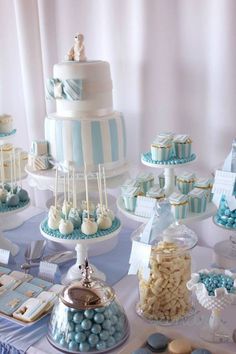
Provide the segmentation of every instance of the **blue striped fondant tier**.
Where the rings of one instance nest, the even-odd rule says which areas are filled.
[[[187,163],[196,159],[196,154],[192,153],[190,157],[186,158],[178,159],[174,157],[171,157],[169,160],[165,161],[156,161],[152,160],[151,151],[144,153],[141,156],[141,160],[148,163],[156,165],[177,165]]]
[[[0,206],[0,213],[3,213],[12,211],[20,209],[26,206],[30,203],[30,200],[28,200],[24,202],[18,202],[20,203],[16,206],[12,207],[8,206],[4,203],[3,202]]]
[[[95,167],[99,164],[103,164],[109,168],[124,163],[126,156],[126,140],[124,119],[121,114],[115,113],[110,116],[105,116],[98,119],[96,118],[77,119],[63,118],[52,115],[45,119],[45,138],[49,143],[49,147],[50,153],[56,161],[60,162],[69,161],[73,161],[78,168],[83,168],[85,162],[88,167]]]
[[[75,229],[72,233],[68,235],[64,235],[59,232],[59,230],[53,230],[48,227],[48,218],[47,218],[41,222],[40,228],[43,232],[52,237],[55,237],[56,239],[75,240],[81,240],[94,239],[99,237],[103,237],[109,235],[109,234],[114,232],[120,228],[121,224],[119,219],[117,218],[114,219],[110,228],[105,230],[98,230],[95,234],[91,235],[86,235],[82,233],[80,227],[79,229]]]

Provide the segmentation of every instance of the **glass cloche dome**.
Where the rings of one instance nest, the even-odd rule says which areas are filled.
[[[119,303],[116,297],[114,290],[105,283],[91,276],[92,270],[86,258],[84,265],[80,266],[82,273],[82,279],[72,283],[62,291],[51,315],[48,334],[48,339],[51,344],[59,350],[69,353],[104,353],[113,349],[125,341],[129,333],[129,324],[123,308]]]

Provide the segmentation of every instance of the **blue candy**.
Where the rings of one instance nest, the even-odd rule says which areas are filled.
[[[82,332],[79,332],[75,334],[75,340],[77,343],[81,343],[86,341],[86,334]]]
[[[100,324],[103,323],[104,319],[105,319],[103,314],[101,313],[96,313],[94,317],[94,320],[95,322]]]
[[[116,344],[115,338],[112,336],[110,336],[106,342],[107,347],[110,348]]]
[[[90,349],[90,345],[86,342],[82,342],[84,343],[80,343],[79,346],[79,351],[84,352],[88,352]]]
[[[83,313],[79,312],[78,312],[74,314],[73,317],[73,322],[77,324],[80,324],[82,322],[84,318]]]
[[[85,330],[89,330],[92,326],[92,321],[88,319],[84,319],[81,323],[82,328]]]
[[[77,351],[78,349],[78,344],[74,341],[70,341],[69,344],[68,348],[70,349],[68,350]]]
[[[101,341],[96,344],[96,349],[99,351],[107,349],[106,348],[106,342],[105,341]]]
[[[99,341],[99,339],[98,335],[92,333],[92,334],[89,335],[88,340],[89,343],[92,348],[96,346],[96,345]]]

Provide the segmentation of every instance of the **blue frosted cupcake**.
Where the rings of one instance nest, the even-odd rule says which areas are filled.
[[[195,174],[193,173],[185,172],[183,173],[177,177],[177,185],[180,192],[184,194],[188,194],[194,187],[195,179],[196,181]]]
[[[200,178],[196,179],[194,186],[196,188],[198,188],[204,190],[206,193],[208,203],[209,202],[211,202],[213,197],[212,189],[213,185],[213,179],[208,177],[209,178]]]
[[[171,205],[171,209],[175,219],[183,219],[187,217],[189,204],[188,199],[189,198],[185,195],[180,193],[174,192],[169,197],[169,201]]]
[[[188,194],[189,198],[189,207],[191,212],[196,213],[201,213],[205,212],[207,204],[207,199],[206,192],[203,190],[196,188],[195,188]]]
[[[152,173],[140,173],[136,178],[136,180],[143,191],[145,195],[149,189],[153,187],[154,183],[154,177]]]
[[[167,138],[163,138],[157,137],[157,138],[151,145],[151,152],[152,160],[155,161],[169,161],[172,156],[172,142],[171,140]]]
[[[122,192],[123,202],[124,200],[125,209],[134,212],[135,210],[137,200],[137,196],[142,195],[144,195],[143,194],[139,187],[131,187],[129,188],[125,188],[127,189]]]
[[[188,158],[191,156],[192,150],[192,142],[191,138],[187,135],[185,135],[179,134],[174,137],[173,141],[175,157],[178,159],[183,159]]]

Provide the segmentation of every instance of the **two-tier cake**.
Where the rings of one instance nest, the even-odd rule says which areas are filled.
[[[56,99],[56,113],[50,114],[45,118],[45,138],[49,143],[49,154],[58,162],[67,164],[72,162],[78,171],[83,170],[85,162],[89,171],[96,171],[98,164],[102,164],[108,170],[113,170],[124,165],[126,153],[125,127],[123,118],[121,113],[113,110],[112,83],[109,63],[104,61],[87,61],[85,55],[82,35],[76,35],[74,45],[68,55],[67,60],[61,63],[54,65],[53,74],[53,78],[47,80],[46,91],[47,99]]]

